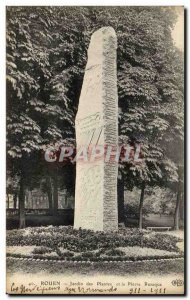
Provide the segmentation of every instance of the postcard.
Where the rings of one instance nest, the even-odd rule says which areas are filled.
[[[7,126],[6,224],[7,294],[130,295],[185,295],[184,255],[185,200],[184,191],[184,7],[179,6],[6,6]]]

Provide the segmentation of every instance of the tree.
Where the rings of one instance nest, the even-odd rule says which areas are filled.
[[[80,27],[82,15],[78,18],[78,10],[74,9],[68,8],[69,16],[66,8],[59,9],[55,7],[7,7],[7,108],[8,112],[7,117],[7,137],[8,167],[10,171],[19,176],[21,189],[20,196],[20,210],[22,218],[24,218],[24,195],[26,186],[32,184],[27,177],[27,182],[23,183],[23,169],[28,166],[29,160],[33,161],[34,156],[40,160],[35,160],[35,164],[31,165],[31,172],[39,171],[38,165],[42,159],[39,155],[40,151],[54,144],[58,148],[62,145],[74,144],[74,115],[76,112],[76,105],[80,91],[85,62],[85,43],[82,51],[78,54],[79,45],[84,45],[81,41]],[[58,204],[58,197],[57,172],[55,167],[50,173],[51,179],[54,183],[53,190],[54,213]],[[68,27],[68,31],[62,31],[64,27]],[[51,197],[49,190],[49,200]],[[45,171],[45,167],[41,168]]]
[[[144,163],[140,165],[128,165],[125,172],[128,179],[133,174],[136,178],[135,185],[138,186],[140,181],[145,182],[149,185],[163,185],[163,177],[168,182],[178,182],[177,168],[175,161],[168,151],[168,140],[172,143],[178,135],[182,139],[182,134],[183,128],[181,124],[183,112],[183,64],[181,59],[182,55],[177,51],[173,45],[171,34],[172,25],[175,21],[175,14],[169,10],[170,20],[166,20],[166,13],[165,9],[159,8],[157,18],[154,14],[156,10],[146,10],[142,13],[147,17],[147,24],[145,20],[140,30],[142,37],[137,40],[138,33],[132,36],[133,45],[130,49],[131,56],[128,63],[123,68],[120,75],[121,81],[119,79],[120,97],[123,101],[121,120],[121,136],[124,140],[129,139],[138,141],[142,146],[144,159]],[[142,220],[142,201],[144,193],[142,188],[140,203],[140,220]],[[149,17],[153,17],[154,22],[150,29]],[[155,32],[155,25],[161,29],[161,32]],[[139,21],[134,21],[138,23],[144,21],[138,14]],[[147,38],[150,33],[149,40]],[[125,98],[127,102],[125,106]]]
[[[24,208],[26,180],[25,173],[29,162],[44,146],[56,140],[62,142],[66,135],[66,133],[58,128],[65,122],[72,122],[69,116],[70,110],[68,109],[62,110],[67,107],[66,97],[63,102],[64,94],[60,87],[55,88],[51,79],[54,71],[50,65],[51,43],[53,38],[51,29],[54,25],[52,16],[53,12],[50,7],[45,8],[37,7],[8,7],[7,10],[7,112],[7,147],[9,163],[12,172],[20,177],[19,209],[20,211],[20,227],[23,227],[25,223],[24,218]],[[54,99],[59,94],[63,97],[58,101],[62,104],[57,106]],[[49,129],[49,120],[50,116],[52,121]],[[36,169],[36,165],[31,167]],[[55,89],[55,92],[51,91]]]
[[[120,114],[119,118],[120,136],[120,143],[142,144],[143,163],[137,164],[132,161],[120,166],[118,182],[119,204],[119,220],[123,220],[123,210],[124,188],[140,187],[144,184],[148,186],[162,185],[165,177],[168,181],[178,182],[177,166],[167,149],[167,143],[171,144],[176,135],[181,135],[182,104],[183,98],[181,68],[181,54],[176,51],[172,41],[171,32],[176,19],[175,9],[168,7],[7,7],[7,106],[8,110],[7,133],[7,148],[11,163],[10,169],[20,176],[20,183],[22,187],[22,166],[33,160],[34,156],[38,157],[40,151],[54,144],[58,148],[62,145],[75,144],[74,120],[77,109],[87,56],[87,50],[92,33],[97,29],[103,26],[111,26],[115,29],[118,40],[118,85]],[[57,175],[62,170],[63,166],[58,166],[58,170],[54,169],[49,175],[54,182],[54,203],[56,204],[58,186],[60,185]],[[31,165],[31,169],[37,169],[37,159],[36,164]],[[76,172],[72,172],[72,183]],[[141,208],[143,203],[143,197],[141,197]]]

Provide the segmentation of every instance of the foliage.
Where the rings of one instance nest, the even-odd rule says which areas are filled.
[[[70,252],[80,253],[81,252],[85,252],[84,256],[87,257],[89,252],[95,250],[102,250],[99,254],[109,252],[113,254],[113,249],[120,247],[134,246],[147,247],[170,251],[178,251],[176,244],[179,240],[178,238],[167,234],[151,233],[147,231],[140,231],[137,229],[122,229],[117,232],[95,232],[88,230],[76,230],[71,227],[60,226],[56,227],[51,226],[47,227],[39,227],[34,229],[32,228],[26,230],[16,230],[8,231],[7,236],[7,246],[21,245],[22,246],[33,245],[45,247],[51,247],[52,249],[63,248]],[[66,255],[58,249],[58,254],[64,257]]]
[[[142,256],[142,255],[133,256],[129,255],[119,256],[101,256],[97,257],[93,252],[91,256],[80,255],[72,256],[63,256],[60,258],[59,256],[51,255],[45,256],[41,254],[36,254],[32,256],[32,258],[36,259],[38,261],[44,261],[44,259],[47,263],[49,260],[54,262],[59,261],[66,261],[75,263],[86,262],[89,264],[91,264],[95,262],[112,262],[112,263],[132,261],[132,262],[139,261],[159,260],[164,258],[169,259],[181,258],[184,257],[180,254],[173,253],[169,255],[168,254],[162,255],[146,255]],[[31,259],[31,256],[17,253],[9,253],[8,252],[7,257],[11,257],[18,258],[26,260],[27,259]]]
[[[175,194],[172,190],[168,188],[164,188],[154,187],[155,188],[150,188],[146,190],[145,194],[145,198],[143,208],[143,215],[145,216],[151,213],[156,214],[164,214],[173,215],[175,210],[175,206],[176,198]],[[134,189],[132,192],[128,191],[126,194],[127,202],[125,205],[125,211],[128,216],[135,216],[138,218],[139,194],[138,190]]]
[[[40,247],[33,248],[35,249],[31,252],[34,254],[40,254],[51,253],[52,251],[52,249],[44,246]]]
[[[122,256],[126,253],[124,251],[117,249],[111,249],[105,252],[105,254],[109,256]]]
[[[25,185],[31,188],[39,183],[47,174],[51,177],[60,175],[60,182],[68,186],[73,194],[75,172],[74,167],[70,167],[71,185],[66,178],[68,170],[63,166],[56,166],[52,168],[44,163],[42,156],[44,150],[50,145],[56,145],[57,149],[62,145],[71,145],[75,144],[74,120],[77,109],[87,57],[87,50],[92,33],[97,29],[103,26],[111,26],[115,29],[118,40],[117,59],[118,65],[119,125],[120,144],[141,144],[143,161],[139,164],[131,162],[120,165],[120,171],[119,176],[123,176],[127,188],[139,187],[143,181],[150,186],[166,186],[176,190],[178,181],[183,182],[183,178],[179,180],[179,166],[183,165],[183,54],[175,48],[172,38],[172,30],[177,18],[175,11],[172,7],[43,7],[7,7],[7,144],[9,177],[20,176],[25,177]],[[180,151],[175,151],[176,147],[180,147]]]
[[[139,204],[137,200],[135,203],[127,203],[125,206],[125,215],[128,217],[135,219],[139,219]],[[147,207],[143,207],[143,216],[149,215],[148,214],[149,212],[150,211],[145,208]]]
[[[68,257],[69,258],[74,256],[74,253],[70,251],[64,251],[64,252],[60,250],[61,249],[57,247],[56,249],[56,253],[57,253],[59,257],[63,258],[67,258]]]

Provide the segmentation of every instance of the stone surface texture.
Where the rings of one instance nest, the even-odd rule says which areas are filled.
[[[89,146],[89,150],[94,146],[118,146],[118,103],[117,80],[117,67],[116,60],[117,40],[115,32],[112,27],[103,27],[92,34],[88,52],[88,58],[79,103],[78,110],[75,122],[77,147],[77,151],[83,147]],[[82,159],[77,160],[76,175],[75,206],[74,228],[79,228],[106,231],[118,230],[117,191],[118,164],[114,161],[110,161],[106,162],[103,156],[98,159],[93,160],[91,155],[91,160],[85,161]]]

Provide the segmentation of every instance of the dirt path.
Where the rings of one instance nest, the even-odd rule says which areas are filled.
[[[82,263],[56,262],[26,261],[11,259],[7,259],[7,272],[11,274],[17,273],[30,274],[36,274],[40,273],[49,274],[62,274],[69,275],[73,274],[78,275],[82,274],[93,275],[97,274],[102,275],[110,275],[110,273],[118,276],[133,275],[143,275],[147,274],[154,275],[162,275],[174,273],[175,274],[183,273],[184,267],[184,263],[183,259],[179,260],[157,261],[152,261],[134,262],[128,263],[130,262],[96,263],[92,264],[88,263]]]

